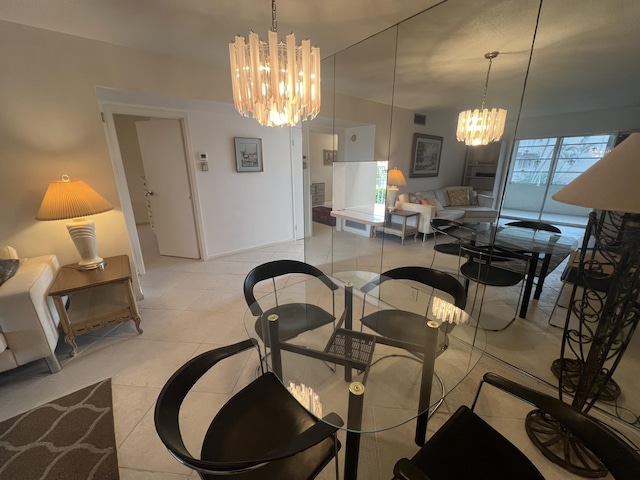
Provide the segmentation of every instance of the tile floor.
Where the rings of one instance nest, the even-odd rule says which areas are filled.
[[[44,402],[109,377],[113,382],[115,426],[121,478],[125,480],[155,479],[180,480],[198,477],[171,458],[158,439],[153,424],[153,408],[159,391],[169,376],[188,359],[204,351],[248,338],[242,320],[246,308],[241,288],[245,275],[254,266],[266,261],[286,258],[305,259],[304,242],[280,244],[204,262],[159,256],[148,229],[141,228],[147,274],[140,278],[146,297],[139,302],[144,333],[138,336],[131,322],[78,337],[79,352],[76,357],[69,357],[69,349],[61,340],[57,352],[64,369],[56,375],[49,374],[43,360],[0,374],[0,420],[9,418]],[[553,356],[555,329],[545,326],[559,286],[558,275],[555,271],[556,278],[549,282],[549,290],[533,308],[528,321],[518,321],[508,329],[509,335],[488,335],[487,351],[471,374],[449,396],[429,422],[429,432],[435,431],[460,404],[470,404],[482,373],[492,371],[551,393],[553,389],[534,368],[540,356],[531,355],[528,350],[550,345],[548,355]],[[411,264],[428,266],[433,258],[432,238],[425,243],[408,241],[402,247],[397,237],[366,239],[351,235],[333,239],[319,224],[314,224],[316,234],[307,244],[307,260],[320,266],[330,258],[321,248],[334,244],[334,269],[364,268],[368,265],[380,267],[380,251],[384,248],[383,269]],[[190,395],[183,421],[188,433],[187,444],[197,451],[197,439],[204,435],[205,420],[235,392],[253,378],[257,361],[256,354],[249,352],[231,360],[226,369],[219,369],[197,385],[197,390]],[[476,410],[528,455],[548,479],[578,478],[548,462],[529,441],[523,427],[523,418],[531,407],[486,387]],[[395,461],[402,456],[410,456],[418,449],[412,441],[415,423],[411,422],[395,429],[362,436],[359,479],[390,479]],[[501,292],[485,302],[485,312],[513,309],[512,295]],[[457,264],[448,256],[436,255],[434,267],[455,272]],[[609,421],[636,441],[639,433],[615,420]],[[322,473],[321,478],[334,478],[331,465]],[[523,373],[510,365],[532,370],[538,378]]]

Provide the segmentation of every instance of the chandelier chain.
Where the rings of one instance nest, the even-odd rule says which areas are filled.
[[[492,64],[493,57],[489,57],[489,65],[486,77],[484,92],[482,104],[481,110],[482,109],[486,108],[485,107],[486,98],[487,94],[489,80],[490,72]]]
[[[272,0],[272,30],[275,32],[277,32],[277,28],[276,11],[276,0]]]

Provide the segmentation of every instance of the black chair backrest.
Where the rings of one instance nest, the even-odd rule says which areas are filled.
[[[261,458],[231,461],[204,460],[193,457],[185,446],[180,429],[179,413],[183,402],[190,390],[202,376],[219,362],[240,352],[257,347],[257,343],[253,338],[241,342],[205,352],[190,360],[177,370],[166,383],[160,393],[154,410],[154,421],[157,433],[165,446],[179,462],[197,471],[232,477],[235,469],[241,473],[260,466],[265,463],[290,457],[315,445],[337,430],[334,425],[342,425],[342,420],[334,412],[327,415],[324,422],[320,421],[298,436],[297,440],[264,454]],[[276,377],[272,372],[267,372],[253,382],[261,382],[274,385],[279,384],[279,380],[269,381],[268,376]]]
[[[467,296],[463,285],[454,277],[448,273],[426,267],[412,266],[405,266],[392,269],[382,273],[379,277],[363,286],[361,289],[365,294],[377,287],[382,283],[390,279],[399,280],[412,280],[434,288],[447,293],[453,297],[455,306],[461,309],[466,307]]]
[[[537,230],[541,230],[559,234],[562,234],[561,230],[553,225],[544,222],[534,221],[515,221],[504,224],[507,226],[512,226],[531,229]]]
[[[485,373],[483,380],[488,383],[513,394],[523,399],[549,414],[572,432],[594,453],[600,458],[614,478],[621,480],[630,480],[640,478],[640,455],[633,447],[623,440],[607,426],[568,404],[548,395],[528,388],[492,373]]]
[[[334,291],[339,287],[325,275],[321,270],[314,266],[297,260],[277,260],[262,264],[254,268],[248,273],[244,281],[244,294],[246,302],[254,315],[258,316],[263,313],[255,298],[253,290],[256,284],[262,281],[288,274],[304,274],[316,277],[321,281],[329,288]]]
[[[229,466],[225,463],[209,462],[193,458],[184,444],[180,430],[179,414],[181,406],[187,394],[199,379],[216,364],[240,351],[255,347],[255,341],[249,339],[237,344],[226,346],[212,351],[206,352],[192,359],[175,372],[164,386],[157,400],[154,417],[156,429],[161,440],[173,455],[183,464],[195,469],[213,470],[217,468],[223,470]],[[259,462],[248,462],[247,468],[255,465]]]

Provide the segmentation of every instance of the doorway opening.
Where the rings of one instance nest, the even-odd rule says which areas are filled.
[[[185,118],[173,112],[161,112],[151,109],[105,105],[105,121],[115,174],[135,264],[139,275],[146,273],[145,259],[156,259],[160,257],[203,258],[200,219],[194,199],[198,197],[193,194],[193,172],[189,161],[190,153]]]

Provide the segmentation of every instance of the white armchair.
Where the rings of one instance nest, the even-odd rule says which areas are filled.
[[[60,372],[61,368],[55,354],[55,349],[59,338],[58,327],[59,319],[48,293],[48,289],[60,267],[56,255],[46,255],[21,260],[17,272],[0,286],[0,372],[11,369],[35,360],[44,359],[52,373]],[[4,247],[3,252],[11,251]]]

